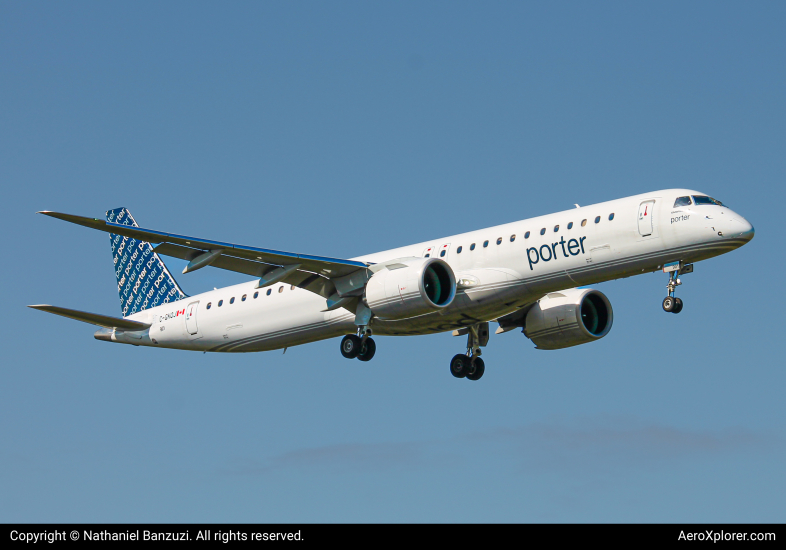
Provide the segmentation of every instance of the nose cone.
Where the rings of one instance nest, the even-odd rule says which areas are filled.
[[[755,230],[752,225],[745,219],[741,217],[737,217],[734,219],[733,236],[737,238],[741,238],[748,242],[753,239],[755,234]]]
[[[748,241],[752,240],[755,234],[755,230],[753,226],[748,221],[743,219],[741,221],[744,227],[744,229],[741,236]]]

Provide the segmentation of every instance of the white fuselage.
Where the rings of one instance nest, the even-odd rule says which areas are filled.
[[[702,194],[688,189],[671,189],[629,197],[466,233],[355,258],[359,261],[377,263],[399,258],[430,256],[441,258],[452,267],[460,286],[452,305],[438,312],[398,321],[373,320],[372,327],[376,335],[410,335],[442,332],[505,316],[551,292],[659,270],[664,264],[672,261],[695,262],[722,254],[745,244],[753,236],[753,228],[743,217],[723,206],[703,205],[673,207],[676,197]],[[205,351],[246,352],[279,349],[355,332],[355,314],[343,309],[325,312],[326,300],[317,294],[281,283],[256,290],[256,280],[193,296],[134,314],[129,319],[153,324],[148,330],[137,333],[114,332],[110,340],[130,344]]]

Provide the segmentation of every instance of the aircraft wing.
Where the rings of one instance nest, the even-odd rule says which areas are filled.
[[[495,333],[496,334],[507,332],[516,328],[524,328],[526,321],[526,317],[529,311],[536,302],[532,302],[523,306],[514,312],[497,319],[499,326]]]
[[[150,324],[115,317],[69,309],[50,305],[30,305],[28,307],[62,316],[102,327],[120,329],[126,331],[138,331],[150,328]]]
[[[154,248],[156,253],[188,260],[190,264],[183,273],[195,270],[208,265],[261,278],[260,285],[265,286],[279,281],[294,285],[328,298],[335,294],[335,286],[330,280],[367,268],[367,264],[362,262],[279,251],[172,234],[133,226],[117,224],[98,219],[42,210],[41,214],[105,232],[124,236],[159,245]]]

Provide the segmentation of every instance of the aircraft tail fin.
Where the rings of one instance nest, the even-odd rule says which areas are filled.
[[[164,303],[173,302],[187,297],[149,242],[139,240],[110,233],[110,240],[122,312],[124,317]],[[106,212],[106,218],[108,222],[135,227],[139,227],[127,208],[117,208]]]

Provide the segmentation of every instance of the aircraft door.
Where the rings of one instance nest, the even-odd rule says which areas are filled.
[[[423,251],[423,257],[434,257],[435,249],[436,249],[435,245],[430,247]]]
[[[185,319],[187,331],[192,335],[196,335],[198,332],[198,328],[196,316],[199,302],[198,301],[192,303],[187,306],[186,311],[186,317]]]
[[[638,216],[638,230],[641,236],[650,236],[653,232],[653,221],[652,219],[655,200],[649,200],[641,203],[639,207]]]

